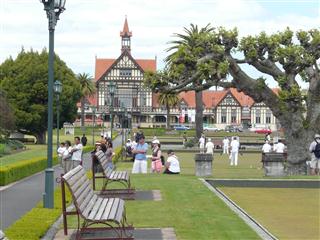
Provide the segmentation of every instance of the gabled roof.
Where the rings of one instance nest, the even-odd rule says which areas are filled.
[[[203,98],[202,98],[205,108],[210,108],[217,107],[221,102],[227,95],[229,93],[234,97],[237,102],[243,107],[246,106],[250,107],[254,104],[254,100],[250,97],[241,92],[238,92],[235,88],[231,88],[231,89],[215,91],[213,90],[209,90],[203,91]],[[180,101],[184,101],[187,105],[188,107],[195,108],[196,105],[195,100],[195,93],[194,91],[190,91],[188,92],[183,92],[179,93],[179,95]],[[153,94],[153,107],[159,107],[158,100],[158,95],[160,94]]]
[[[90,105],[90,106],[95,105],[95,106],[97,105],[97,101],[96,94],[93,95],[89,97],[86,97],[85,102],[85,104]],[[77,105],[77,107],[81,107],[81,102],[78,102]]]
[[[242,107],[246,106],[250,107],[254,104],[254,100],[250,97],[246,95],[242,92],[238,92],[237,89],[233,88],[228,89],[233,96],[239,103]]]
[[[99,80],[102,76],[105,73],[110,69],[123,54],[117,59],[102,59],[96,58],[95,67],[95,81]],[[144,71],[156,71],[156,60],[154,59],[136,59],[132,58],[141,68]],[[129,54],[128,54],[128,55],[132,56]]]
[[[107,69],[109,69],[116,60],[117,59],[100,59],[96,58],[95,61],[95,81],[96,81],[105,73]]]

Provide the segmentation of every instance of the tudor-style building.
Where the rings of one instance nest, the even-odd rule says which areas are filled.
[[[156,59],[137,59],[132,56],[131,42],[132,32],[129,31],[128,22],[125,18],[123,29],[120,33],[121,41],[121,54],[117,59],[95,58],[95,82],[97,89],[96,96],[86,98],[86,124],[92,124],[92,111],[90,106],[94,105],[97,109],[96,114],[96,122],[100,125],[110,126],[110,110],[111,97],[109,93],[109,86],[112,81],[117,87],[114,96],[113,106],[114,118],[114,123],[123,123],[123,113],[120,107],[124,106],[127,110],[131,118],[132,126],[151,127],[165,127],[167,119],[165,106],[160,106],[158,102],[158,94],[153,94],[150,89],[143,87],[144,72],[149,71],[156,71]],[[217,91],[207,90],[203,92],[203,108],[204,124],[214,124],[219,128],[223,128],[228,125],[238,125],[240,124],[248,126],[249,124],[260,127],[269,127],[275,131],[277,123],[270,109],[266,107],[264,103],[255,103],[252,98],[234,89],[227,89],[229,90]],[[191,91],[189,92],[183,92],[179,94],[180,101],[178,105],[170,110],[170,124],[174,124],[183,123],[187,125],[194,126],[195,108],[195,93]],[[75,124],[79,123],[78,119]],[[80,107],[78,112],[80,115]],[[102,116],[105,116],[103,121]]]

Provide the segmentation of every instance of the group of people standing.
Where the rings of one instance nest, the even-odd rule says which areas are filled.
[[[62,142],[57,150],[58,155],[61,165],[64,169],[64,173],[68,173],[67,172],[81,164],[82,164],[82,158],[83,146],[81,142],[79,137],[75,137],[74,140],[74,145],[72,146],[70,141],[68,140],[64,142]]]
[[[180,174],[180,168],[179,161],[177,157],[172,150],[167,151],[168,157],[166,163],[162,154],[160,141],[155,137],[154,137],[151,143],[151,147],[152,153],[150,158],[151,160],[151,173],[161,173],[163,165],[165,167],[164,174]],[[135,145],[131,145],[132,149],[132,153],[134,157],[134,161],[132,171],[133,174],[142,173],[147,173],[148,158],[147,157],[148,145],[145,141],[145,136],[142,134],[137,134],[135,141],[138,143]],[[128,147],[128,145],[125,146]]]
[[[231,166],[236,165],[234,166],[238,165],[238,155],[240,146],[239,139],[238,137],[233,137],[231,141],[231,143],[228,137],[225,137],[222,142],[223,154],[225,154],[229,155],[230,163]],[[214,144],[211,138],[208,138],[207,143],[205,143],[205,136],[202,134],[199,140],[199,143],[200,153],[204,153],[206,148],[206,153],[209,154],[213,154],[214,148]]]

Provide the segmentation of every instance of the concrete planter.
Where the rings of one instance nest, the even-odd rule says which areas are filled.
[[[213,155],[211,154],[195,154],[195,175],[200,177],[207,176],[211,176],[212,174],[212,167]]]
[[[262,160],[264,168],[265,176],[269,176],[276,177],[285,176],[285,170],[284,163],[286,160],[285,155],[282,153],[265,153],[263,154],[262,155]]]

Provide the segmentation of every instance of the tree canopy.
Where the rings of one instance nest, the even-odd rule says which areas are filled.
[[[7,100],[6,96],[4,92],[0,90],[0,140],[3,134],[7,136],[10,132],[10,131],[14,130],[15,126],[15,121],[12,109],[9,104]]]
[[[84,124],[84,114],[85,102],[85,98],[88,97],[92,96],[96,91],[96,89],[95,85],[92,80],[93,80],[91,76],[87,73],[81,73],[77,75],[77,78],[80,84],[81,96],[82,94],[81,101],[81,125],[83,128]]]
[[[20,132],[36,136],[39,144],[45,142],[45,133],[47,129],[47,124],[48,80],[48,52],[44,49],[41,53],[31,50],[27,53],[23,48],[15,60],[10,57],[0,65],[0,87],[6,94],[9,102],[13,108],[17,128]],[[81,96],[80,85],[71,69],[55,54],[54,70],[55,79],[59,79],[63,85],[63,90],[60,96],[60,123],[67,122],[73,122],[77,114],[77,108],[76,104],[79,100]],[[53,112],[56,113],[56,108]]]
[[[307,153],[308,145],[315,133],[320,131],[320,77],[319,68],[320,46],[320,34],[319,29],[312,29],[308,31],[299,31],[295,34],[288,28],[281,32],[270,34],[263,32],[255,36],[249,36],[239,39],[237,29],[227,30],[221,27],[217,28],[205,27],[206,31],[200,31],[196,34],[192,34],[198,26],[191,25],[190,30],[184,29],[188,35],[193,37],[191,42],[183,36],[177,35],[180,39],[173,48],[174,52],[169,55],[166,69],[161,72],[147,74],[146,84],[156,91],[180,92],[192,90],[199,91],[214,86],[220,86],[226,88],[234,87],[253,98],[255,102],[264,102],[271,110],[275,116],[280,122],[285,131],[286,140],[288,144],[288,161],[293,164],[298,165],[305,162],[309,157]],[[242,65],[250,65],[261,74],[258,78],[251,76],[248,71],[243,69]],[[279,88],[278,92],[273,91],[266,82],[265,75],[276,82]],[[300,78],[309,85],[307,94],[303,94],[298,82]],[[228,81],[227,74],[233,79]]]

